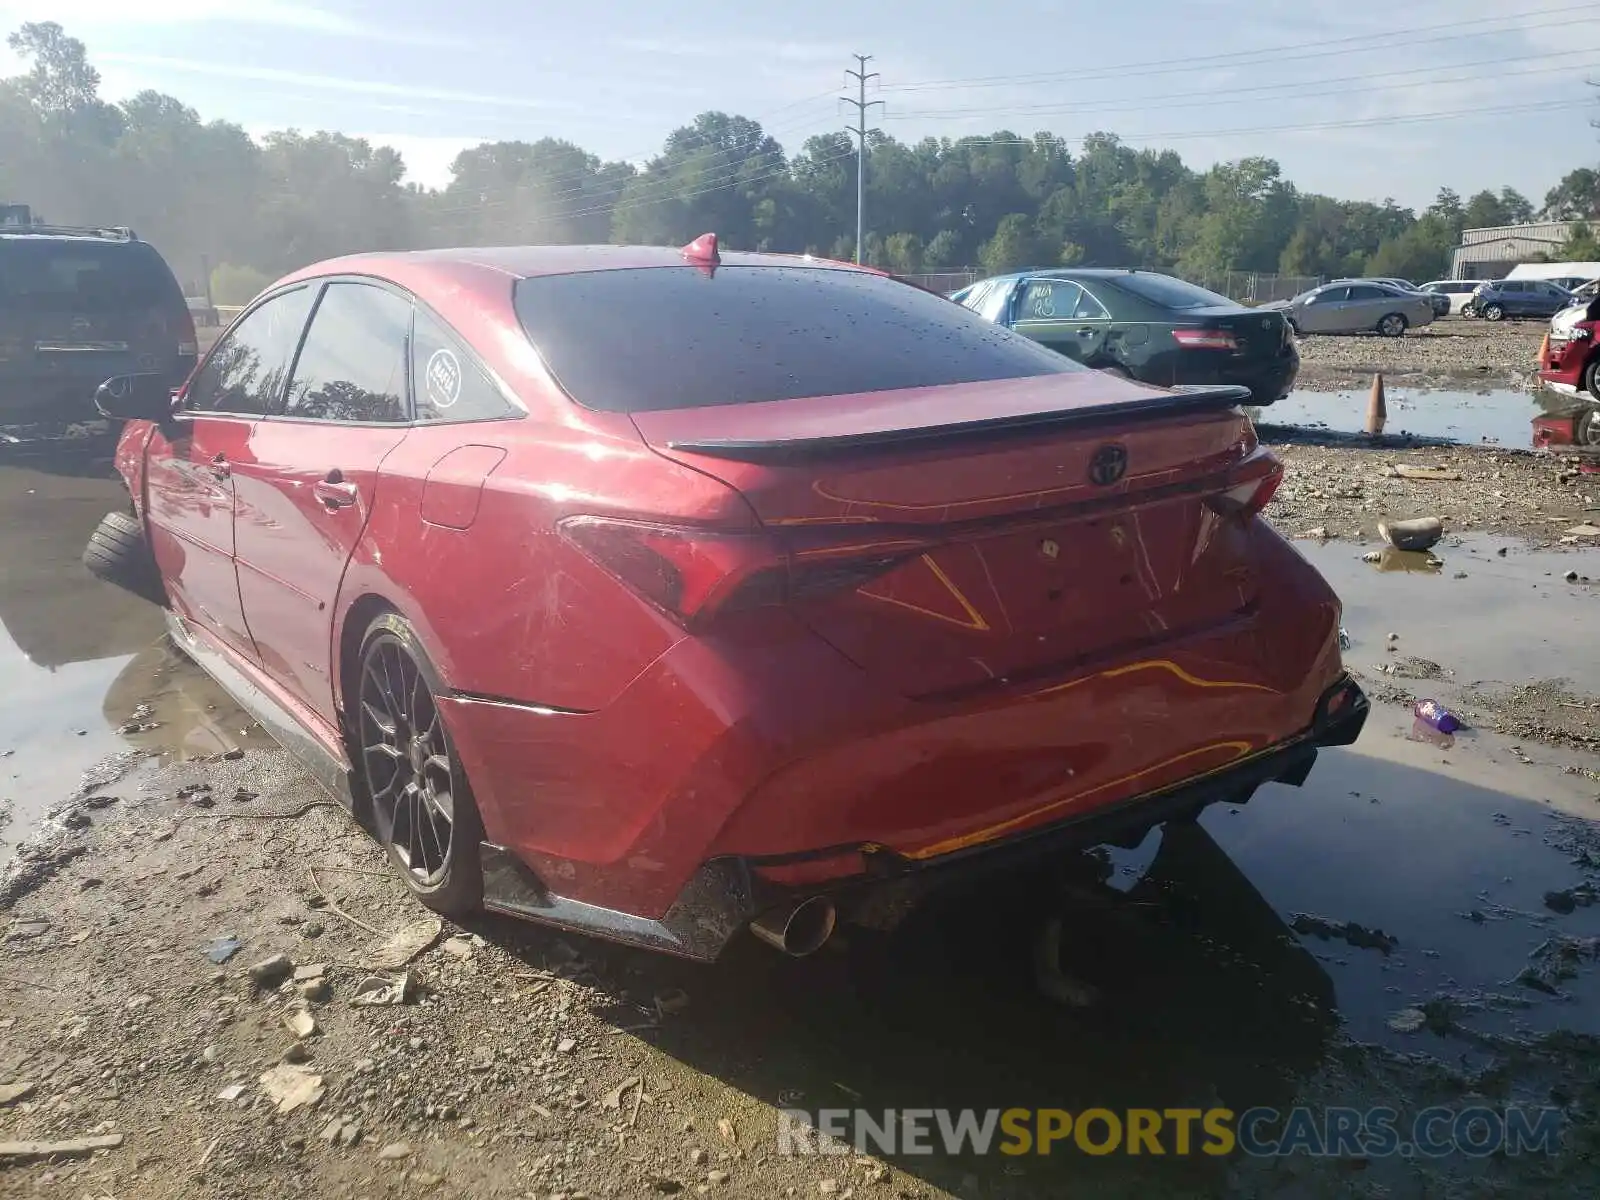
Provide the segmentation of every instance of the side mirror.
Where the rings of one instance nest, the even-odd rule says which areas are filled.
[[[159,373],[137,373],[117,376],[103,382],[95,393],[95,404],[101,414],[115,420],[144,420],[163,422],[171,418],[174,410],[174,392],[166,375]]]

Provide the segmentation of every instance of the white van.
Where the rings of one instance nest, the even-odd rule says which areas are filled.
[[[1505,277],[1512,280],[1525,279],[1546,281],[1571,291],[1590,281],[1600,278],[1600,262],[1524,263],[1512,268]]]

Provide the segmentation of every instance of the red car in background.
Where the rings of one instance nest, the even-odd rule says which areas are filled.
[[[101,407],[129,423],[117,453],[132,507],[108,517],[85,553],[94,571],[168,606],[172,634],[350,806],[425,904],[457,916],[481,906],[705,960],[745,927],[793,954],[816,949],[840,919],[877,920],[885,895],[915,894],[944,875],[1142,833],[1273,780],[1300,783],[1320,747],[1354,740],[1367,702],[1340,666],[1338,601],[1319,575],[1257,516],[1282,477],[1228,388],[1168,392],[1095,373],[941,298],[866,270],[811,259],[719,252],[709,236],[687,248],[537,247],[375,254],[330,261],[285,277],[239,316],[176,398],[154,377],[108,380]]]
[[[1600,313],[1595,312],[1598,302],[1592,293],[1583,298],[1588,302],[1567,308],[1552,318],[1550,329],[1541,347],[1538,365],[1539,378],[1545,387],[1575,398],[1574,409],[1562,419],[1570,434],[1561,435],[1560,442],[1589,447],[1600,446],[1600,418],[1596,415],[1600,400],[1600,346],[1597,342],[1597,333],[1600,329]]]

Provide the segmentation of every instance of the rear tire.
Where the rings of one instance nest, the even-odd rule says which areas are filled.
[[[1377,325],[1377,331],[1384,336],[1394,338],[1404,335],[1408,326],[1408,321],[1404,315],[1397,313],[1391,313],[1381,318]]]
[[[1574,420],[1574,441],[1576,445],[1588,447],[1600,447],[1600,414],[1594,409],[1586,409]]]
[[[1597,353],[1590,359],[1585,368],[1582,379],[1582,388],[1588,392],[1596,401],[1600,401],[1600,353]]]
[[[83,552],[82,561],[92,575],[164,608],[168,601],[158,567],[144,534],[143,526],[137,518],[127,513],[113,512],[107,514],[93,532]]]
[[[1484,319],[1493,322],[1497,322],[1503,319],[1505,315],[1504,307],[1497,303],[1492,303],[1484,307],[1481,314]]]
[[[346,691],[356,768],[369,800],[376,835],[410,892],[428,908],[454,919],[472,915],[482,906],[483,888],[480,848],[482,825],[470,788],[436,703],[444,687],[410,625],[397,615],[388,612],[374,619],[363,640],[354,681]]]

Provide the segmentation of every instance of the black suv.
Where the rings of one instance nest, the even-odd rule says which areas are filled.
[[[44,225],[16,218],[0,225],[0,424],[63,424],[97,418],[93,397],[98,386],[112,376],[137,372],[163,373],[175,388],[184,382],[197,360],[196,328],[181,289],[160,253],[125,228],[95,229]],[[6,210],[11,218],[22,206]]]

